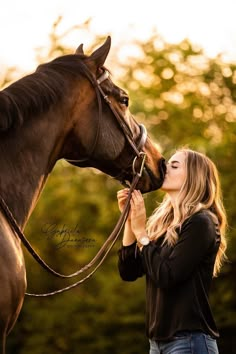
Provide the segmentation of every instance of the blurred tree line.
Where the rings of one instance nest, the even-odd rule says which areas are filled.
[[[187,146],[205,153],[212,158],[220,171],[225,205],[228,215],[229,226],[228,233],[229,246],[228,251],[229,262],[226,263],[220,276],[213,281],[213,287],[210,300],[221,335],[219,342],[220,353],[235,354],[236,302],[235,294],[236,288],[235,278],[236,264],[236,206],[234,202],[236,194],[234,159],[236,153],[236,64],[223,62],[220,56],[210,60],[202,50],[186,40],[178,44],[167,44],[158,34],[154,33],[146,43],[134,43],[141,55],[137,58],[129,57],[125,63],[117,63],[114,56],[110,68],[119,66],[121,75],[113,79],[130,94],[130,109],[137,119],[147,126],[149,134],[159,145],[162,152],[167,159],[178,147]],[[8,354],[27,354],[94,353],[103,354],[114,353],[135,354],[148,353],[148,343],[144,335],[145,303],[145,287],[144,278],[132,283],[122,283],[117,271],[117,251],[121,244],[119,240],[103,265],[90,280],[79,287],[63,294],[47,298],[32,298],[26,297],[23,309],[16,325],[8,340]],[[59,160],[50,177],[39,202],[24,232],[43,258],[58,271],[64,273],[71,273],[91,260],[113,228],[119,216],[115,192],[121,187],[112,178],[92,169],[78,169],[64,162]],[[69,285],[71,281],[57,279],[43,271],[29,255],[25,253],[28,278],[28,291],[41,293],[51,291]],[[61,36],[56,35],[60,19],[54,24],[51,35],[51,47],[38,53],[39,63],[73,50],[62,45]],[[161,192],[157,191],[144,196],[149,216],[163,196]],[[11,69],[2,80],[2,84],[7,84],[15,73]],[[89,29],[89,21],[79,28]],[[95,38],[91,50],[101,39]],[[65,242],[65,233],[70,234],[69,241]]]

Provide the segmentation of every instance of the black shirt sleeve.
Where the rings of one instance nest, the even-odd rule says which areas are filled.
[[[134,243],[128,246],[123,246],[118,252],[118,267],[121,278],[125,281],[133,281],[140,277],[144,274],[142,262],[142,260],[139,249],[136,242],[134,242]]]
[[[143,248],[142,257],[143,271],[150,277],[157,287],[164,288],[169,288],[186,280],[198,266],[209,250],[216,243],[216,235],[215,226],[210,216],[203,212],[195,214],[186,221],[184,223],[180,232],[178,241],[174,247],[168,252],[158,252],[155,243],[151,243],[147,246]],[[164,250],[165,246],[163,244],[162,249]]]

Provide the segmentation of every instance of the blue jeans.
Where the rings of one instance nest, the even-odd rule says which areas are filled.
[[[150,350],[149,354],[219,354],[217,344],[215,339],[208,335],[202,332],[179,332],[172,340],[166,341],[158,341],[150,340]]]

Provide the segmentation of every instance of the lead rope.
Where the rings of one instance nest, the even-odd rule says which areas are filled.
[[[133,166],[133,172],[135,173],[124,208],[113,231],[103,245],[91,262],[79,270],[74,273],[67,275],[61,274],[52,269],[39,255],[33,248],[23,233],[20,229],[13,215],[2,197],[0,197],[1,206],[11,224],[13,230],[18,236],[26,248],[36,261],[45,269],[50,273],[60,278],[71,278],[76,276],[91,268],[101,256],[101,259],[93,271],[92,271],[85,277],[79,281],[69,286],[59,290],[50,293],[40,294],[36,294],[26,293],[27,296],[42,297],[51,296],[71,289],[82,283],[91,277],[96,271],[104,261],[117,240],[128,216],[130,206],[130,202],[131,196],[142,174],[145,163],[146,154],[141,153],[142,161],[140,171],[136,173],[135,168],[136,158],[134,159]],[[107,246],[109,248],[106,250]],[[103,255],[104,251],[106,253]]]
[[[130,207],[130,201],[132,193],[136,186],[140,177],[137,174],[134,179],[132,185],[131,185],[128,197],[122,213],[112,233],[106,242],[106,245],[108,240],[112,242],[111,243],[99,262],[96,266],[88,275],[84,277],[80,280],[66,287],[51,292],[39,294],[29,293],[24,293],[27,295],[33,297],[47,297],[62,293],[70,290],[74,288],[83,283],[92,277],[92,276],[98,269],[103,263],[116,242],[125,223],[128,216],[129,211]],[[85,266],[83,270],[90,268],[86,266]],[[91,263],[90,261],[90,267],[92,264]]]

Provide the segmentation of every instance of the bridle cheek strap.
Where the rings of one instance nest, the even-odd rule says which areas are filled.
[[[139,157],[142,150],[146,142],[147,138],[147,132],[145,126],[141,124],[139,125],[141,138],[137,147],[135,143],[132,134],[132,132],[129,126],[123,119],[117,111],[113,107],[111,102],[108,97],[104,92],[101,86],[100,86],[102,82],[109,78],[109,73],[106,69],[101,76],[97,79],[98,88],[104,100],[107,104],[115,117],[116,117],[118,123],[125,136],[125,137],[134,151],[137,157]]]

